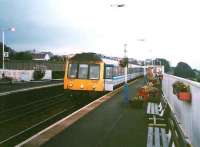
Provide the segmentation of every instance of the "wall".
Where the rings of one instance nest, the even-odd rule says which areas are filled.
[[[162,85],[164,96],[168,99],[170,104],[172,108],[175,113],[178,120],[181,124],[180,125],[182,126],[185,133],[189,138],[189,139],[192,143],[194,147],[199,147],[200,143],[200,83],[192,81],[166,74],[164,74]],[[173,89],[172,84],[176,81],[181,81],[185,83],[190,85],[190,89],[192,94],[192,101],[190,102],[185,102],[178,99],[176,95],[173,94]]]
[[[28,81],[33,80],[33,74],[34,70],[6,70],[8,69],[4,70],[4,71],[5,76],[10,77],[12,77],[14,80],[19,81],[23,80],[24,81]],[[45,77],[44,75],[43,79],[50,80],[52,79],[52,71],[50,70],[46,70],[45,73]],[[2,78],[2,75],[3,71],[1,68],[0,70],[0,78]]]
[[[5,61],[5,69],[9,69],[22,70],[32,70],[37,66],[41,66],[46,67],[46,69],[54,71],[64,71],[64,61],[62,62],[55,62],[51,61],[53,62],[47,61],[25,61],[15,60],[11,60],[9,61]],[[2,64],[0,60],[0,65]],[[1,69],[1,65],[0,67]]]

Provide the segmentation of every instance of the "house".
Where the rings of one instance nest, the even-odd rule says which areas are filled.
[[[42,52],[38,53],[34,53],[32,54],[33,60],[42,61],[46,61],[50,60],[50,58],[54,55],[50,52]]]

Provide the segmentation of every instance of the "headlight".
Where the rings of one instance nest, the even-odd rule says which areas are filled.
[[[80,86],[80,89],[83,89],[84,87],[84,85],[82,83]]]

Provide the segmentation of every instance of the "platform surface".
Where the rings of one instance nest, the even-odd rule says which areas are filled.
[[[45,147],[103,147],[145,147],[147,138],[147,128],[145,122],[145,108],[141,109],[136,109],[129,105],[124,103],[123,98],[123,93],[121,92],[114,96],[109,100],[96,109],[91,112],[85,116],[58,135],[42,146]],[[144,84],[143,79],[141,79],[129,86],[129,96],[135,95],[137,88]]]

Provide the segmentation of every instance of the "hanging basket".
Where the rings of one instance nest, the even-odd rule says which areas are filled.
[[[126,67],[128,64],[128,58],[123,58],[123,59],[119,61],[119,65],[122,67]]]
[[[191,101],[191,93],[189,92],[180,92],[177,94],[178,98],[179,99],[183,101]]]
[[[192,97],[190,89],[190,85],[188,85],[180,81],[176,81],[172,86],[173,86],[173,92],[177,97],[179,100],[190,102],[192,98]]]

